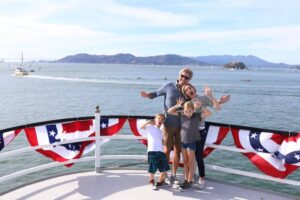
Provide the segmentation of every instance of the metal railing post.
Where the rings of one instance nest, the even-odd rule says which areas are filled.
[[[99,106],[96,106],[95,117],[95,171],[98,173],[100,173],[100,158],[101,154],[100,141],[101,143],[100,136],[101,132],[100,127],[100,111]]]

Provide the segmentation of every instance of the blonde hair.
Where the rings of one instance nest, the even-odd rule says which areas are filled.
[[[186,94],[185,89],[187,86],[188,86],[194,89],[196,94],[197,92],[196,88],[192,85],[193,84],[188,83],[184,85],[181,89],[182,94],[184,95],[185,99],[190,99],[190,97]]]
[[[184,106],[184,111],[188,110],[189,109],[194,110],[194,103],[193,105],[192,101],[187,101],[186,103],[185,101],[183,108]]]
[[[163,117],[161,118],[165,119],[165,115],[161,113],[159,113],[155,115],[154,118],[154,119],[156,118]]]
[[[179,73],[179,75],[183,72],[188,73],[190,75],[190,79],[192,79],[193,75],[193,73],[191,69],[186,67],[182,69],[181,69]]]

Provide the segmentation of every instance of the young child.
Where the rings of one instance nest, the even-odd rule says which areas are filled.
[[[220,106],[230,100],[230,95],[224,95],[217,101],[213,96],[211,88],[207,86],[204,87],[204,94],[206,94],[202,96],[198,96],[196,93],[196,89],[194,86],[190,84],[186,84],[182,89],[182,93],[183,93],[187,101],[191,100],[197,108],[196,107],[195,112],[200,112],[207,107],[210,107],[215,109],[216,110],[220,110]],[[198,167],[198,169],[199,177],[195,184],[192,185],[195,187],[202,188],[204,187],[205,179],[205,167],[203,159],[203,152],[206,139],[207,135],[207,131],[205,128],[205,118],[202,118],[202,120],[200,123],[199,129],[199,133],[201,137],[200,141],[196,142],[196,149],[195,154]]]
[[[148,142],[148,162],[149,166],[148,170],[150,177],[149,183],[151,187],[153,190],[157,190],[159,186],[160,187],[165,185],[164,180],[166,176],[167,172],[170,168],[165,153],[163,153],[163,135],[160,129],[161,125],[163,124],[165,120],[165,116],[162,114],[156,114],[154,120],[149,120],[142,124],[141,128],[146,130],[147,134]],[[156,174],[157,169],[160,171],[160,175],[157,183],[155,185],[154,176],[155,172]]]
[[[179,188],[182,192],[191,188],[194,174],[194,162],[195,158],[196,142],[201,140],[200,134],[198,132],[198,128],[200,124],[202,117],[207,117],[209,113],[199,113],[193,112],[195,108],[193,102],[189,101],[184,103],[184,99],[181,98],[177,100],[177,104],[169,109],[168,113],[173,115],[177,115],[180,117],[181,125],[181,149],[183,158],[184,166],[184,175],[185,181],[180,186]],[[182,108],[182,103],[183,105],[183,111]]]

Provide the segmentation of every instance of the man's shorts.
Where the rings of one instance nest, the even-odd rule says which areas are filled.
[[[181,143],[180,130],[181,130],[180,128],[168,127],[164,127],[163,130],[163,143],[169,150],[173,148],[175,144],[178,147],[180,147]]]
[[[157,168],[160,172],[164,172],[170,170],[170,169],[166,156],[163,152],[155,151],[149,151],[148,154],[148,162],[149,166],[148,171],[149,173],[153,173],[154,174],[157,170]]]

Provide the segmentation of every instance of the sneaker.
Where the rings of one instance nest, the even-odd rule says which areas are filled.
[[[172,185],[165,183],[167,182],[161,181],[163,182],[158,182],[154,185],[158,188],[170,187]]]
[[[195,188],[200,189],[200,185],[198,181],[194,181],[192,184],[192,187]]]
[[[150,188],[153,190],[158,190],[158,189],[155,183],[154,184],[154,180],[150,180],[152,181],[149,181]]]
[[[204,188],[205,184],[205,180],[200,178],[199,179],[198,183],[199,185],[200,190],[201,189]]]
[[[179,189],[181,192],[186,191],[192,188],[192,183],[190,182],[185,181],[179,188]]]
[[[192,187],[200,189],[204,188],[204,184],[205,182],[203,178],[202,180],[200,176],[198,180],[199,181],[196,181],[192,183]]]
[[[173,176],[166,176],[165,180],[163,181],[169,185],[172,185],[172,182],[171,177]]]
[[[179,185],[180,183],[180,182],[176,175],[171,177],[172,179],[173,184]]]
[[[188,184],[188,181],[186,180],[178,186],[183,187]]]

